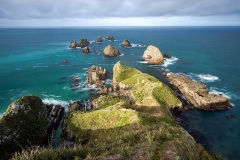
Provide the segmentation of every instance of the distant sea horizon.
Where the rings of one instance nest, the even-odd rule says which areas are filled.
[[[185,75],[195,80],[206,84],[211,93],[220,94],[229,98],[234,107],[230,110],[214,112],[205,112],[194,109],[189,111],[183,111],[178,118],[179,123],[199,142],[207,149],[212,152],[220,155],[227,159],[240,159],[240,155],[239,151],[240,145],[239,141],[240,137],[240,71],[240,26],[136,26],[96,26],[68,27],[17,27],[12,28],[0,27],[0,115],[4,114],[9,104],[14,100],[26,95],[37,95],[46,103],[60,104],[64,106],[71,102],[78,100],[85,100],[97,90],[85,85],[86,77],[86,69],[93,65],[97,65],[107,69],[107,84],[110,85],[112,77],[112,68],[115,63],[120,61],[124,64],[138,69],[153,76],[166,83],[165,77],[162,74],[162,68],[166,69],[167,71]],[[148,65],[142,61],[142,56],[144,51],[148,45],[153,45],[159,48],[162,54],[169,53],[173,58],[165,61],[165,65]],[[91,53],[85,54],[79,48],[71,49],[68,47],[70,42],[74,40],[78,41],[85,36],[90,42],[90,47]],[[114,46],[123,54],[119,57],[109,58],[102,56],[102,50],[109,44]],[[71,77],[80,76],[79,88],[71,89]],[[132,44],[133,48],[123,48],[119,45],[124,39],[128,39]],[[104,39],[109,35],[113,35],[116,40],[112,42]],[[103,43],[96,43],[97,36],[101,36],[104,40]],[[208,75],[207,78],[202,75]]]

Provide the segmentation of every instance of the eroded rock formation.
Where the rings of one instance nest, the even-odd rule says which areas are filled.
[[[87,69],[87,84],[91,84],[89,85],[95,84],[96,86],[103,87],[104,85],[104,81],[106,78],[106,69],[103,69],[100,67],[93,65],[93,66]]]
[[[88,42],[87,38],[82,38],[78,43],[78,47],[84,48],[85,47],[89,45],[89,40]]]
[[[167,78],[167,79],[172,86],[180,91],[186,98],[188,102],[196,108],[202,110],[209,111],[222,110],[230,108],[231,106],[229,102],[229,99],[219,95],[213,94],[209,94],[209,92],[205,84],[198,82],[193,81],[190,79],[184,76],[176,74],[170,74]]]
[[[103,42],[102,37],[100,36],[98,36],[96,42],[100,43]]]

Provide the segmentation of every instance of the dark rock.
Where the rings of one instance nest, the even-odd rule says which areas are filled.
[[[77,43],[75,39],[74,41],[71,41],[69,47],[70,48],[76,48],[77,47]]]
[[[125,38],[121,44],[122,47],[132,47],[132,46],[128,40],[126,39]]]
[[[90,51],[89,47],[87,45],[86,47],[82,48],[82,52],[87,53],[91,52]]]
[[[88,42],[87,38],[85,38],[81,39],[78,43],[78,47],[84,48],[85,47],[89,45],[89,40]]]
[[[173,57],[169,54],[167,53],[163,55],[165,59],[166,58],[170,58],[169,59]]]
[[[114,41],[114,37],[112,36],[106,36],[106,39],[110,41]]]

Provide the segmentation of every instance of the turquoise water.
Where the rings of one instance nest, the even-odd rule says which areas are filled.
[[[15,99],[25,95],[37,95],[43,99],[45,103],[60,103],[64,105],[74,100],[85,100],[89,95],[91,89],[84,85],[86,68],[94,64],[107,68],[109,80],[111,79],[112,67],[117,61],[121,61],[125,64],[139,69],[154,76],[163,81],[165,80],[161,73],[161,68],[166,68],[172,72],[184,74],[196,80],[204,82],[212,92],[219,93],[230,98],[234,108],[226,111],[214,112],[205,112],[194,110],[183,112],[180,116],[182,123],[188,132],[192,133],[208,149],[223,156],[225,159],[240,159],[240,145],[239,141],[240,137],[240,101],[240,66],[239,62],[240,58],[240,27],[149,27],[145,28],[137,27],[124,27],[120,28],[116,27],[108,27],[104,28],[62,28],[40,29],[0,29],[0,114],[3,114],[9,104]],[[162,66],[154,66],[142,63],[141,58],[145,49],[150,44],[157,46],[162,52],[171,54],[174,58],[166,63]],[[84,37],[88,38],[92,52],[88,54],[84,54],[78,49],[68,49],[69,41],[75,40],[79,40]],[[124,55],[114,58],[106,58],[101,55],[102,50],[110,43],[121,51]],[[70,89],[71,81],[71,77],[76,75],[81,76],[80,87],[74,90]],[[94,42],[98,35],[104,37],[108,35],[114,35],[116,42],[105,41],[99,44]],[[133,44],[133,48],[121,48],[120,43],[125,38],[129,40]],[[209,78],[201,76],[201,74],[210,74]],[[143,47],[138,47],[137,44],[143,44]],[[68,60],[68,63],[64,63],[63,60]]]

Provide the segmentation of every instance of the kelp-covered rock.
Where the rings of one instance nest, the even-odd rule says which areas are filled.
[[[41,145],[43,142],[46,133],[46,129],[48,124],[47,115],[47,110],[45,106],[40,98],[36,96],[25,96],[17,100],[16,100],[10,104],[6,112],[0,120],[0,159],[9,158],[10,154],[14,153],[16,151],[20,151],[22,147],[37,145]]]

